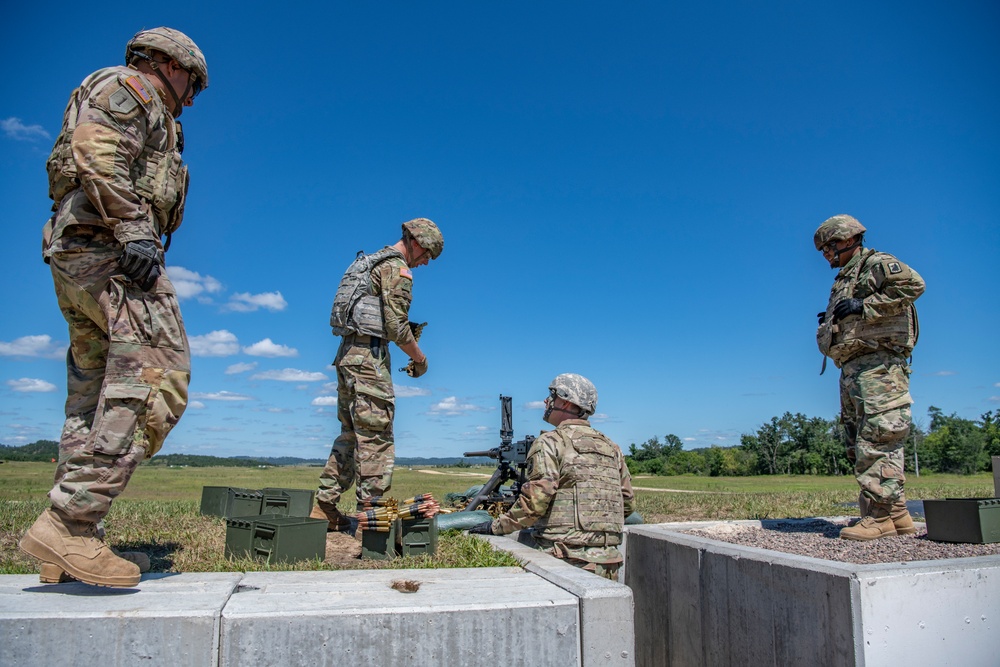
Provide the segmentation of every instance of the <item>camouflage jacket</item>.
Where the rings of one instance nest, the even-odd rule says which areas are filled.
[[[398,345],[414,342],[414,336],[408,324],[408,316],[412,298],[412,273],[401,255],[390,257],[372,269],[372,286],[374,293],[381,300],[384,337]]]
[[[615,547],[620,544],[625,517],[634,511],[634,494],[622,451],[615,443],[594,428],[584,419],[564,420],[554,431],[543,432],[532,444],[528,452],[527,471],[528,481],[522,486],[520,496],[512,508],[493,522],[493,533],[504,534],[530,527],[538,544],[555,555],[594,562],[617,562],[622,558]]]
[[[906,357],[911,353],[918,337],[919,327],[914,301],[925,291],[925,283],[918,273],[891,255],[863,248],[838,273],[832,288],[824,322],[817,328],[817,343],[821,352],[832,358],[838,367],[864,354],[881,349]],[[857,315],[850,315],[837,322],[833,321],[834,307],[845,298],[859,298],[863,300],[863,312]]]
[[[100,70],[87,77],[72,94],[64,114],[63,125],[47,163],[54,216],[46,226],[43,253],[47,256],[60,248],[60,239],[65,235],[71,236],[75,225],[86,225],[91,236],[97,227],[107,229],[119,243],[143,239],[159,241],[161,234],[171,234],[181,223],[188,181],[187,169],[180,160],[183,143],[180,127],[147,77],[133,68],[119,66]]]

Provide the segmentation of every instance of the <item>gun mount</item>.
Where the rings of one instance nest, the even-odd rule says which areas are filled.
[[[469,502],[463,511],[473,511],[482,505],[493,506],[498,504],[508,507],[515,501],[520,492],[520,487],[525,481],[525,471],[528,451],[535,438],[529,435],[522,440],[513,443],[513,433],[511,407],[511,397],[500,395],[501,411],[500,446],[484,451],[463,452],[466,457],[490,457],[498,462],[497,468],[489,480]],[[509,481],[514,483],[509,487],[502,486]]]

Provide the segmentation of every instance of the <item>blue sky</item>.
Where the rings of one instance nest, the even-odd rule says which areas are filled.
[[[80,3],[17,3],[3,10],[0,56],[7,65],[0,93],[0,217],[6,237],[0,249],[5,308],[0,327],[0,444],[17,445],[60,434],[65,387],[66,329],[38,248],[49,205],[44,165],[70,91],[92,70],[121,62],[125,42],[138,28],[168,25],[189,33],[207,55],[212,84],[183,118],[192,184],[184,221],[167,256],[194,349],[191,405],[162,453],[325,457],[338,430],[329,311],[339,276],[358,250],[373,251],[398,239],[400,222],[420,215],[437,221],[447,240],[442,258],[415,271],[413,320],[429,322],[422,341],[431,370],[415,381],[397,373],[397,456],[451,456],[498,441],[498,395],[513,395],[516,437],[542,429],[540,402],[556,373],[587,375],[599,389],[597,425],[624,447],[673,432],[690,447],[737,444],[741,434],[786,411],[833,418],[839,411],[836,368],[822,376],[813,333],[834,275],[812,246],[812,231],[831,214],[852,213],[868,227],[867,245],[896,255],[921,273],[929,287],[918,303],[921,327],[911,387],[918,424],[932,405],[970,419],[1000,407],[997,294],[1000,239],[1000,6],[993,2],[688,3],[479,2],[180,3],[158,7],[134,5],[103,12]],[[405,364],[405,354],[393,348],[394,367]]]

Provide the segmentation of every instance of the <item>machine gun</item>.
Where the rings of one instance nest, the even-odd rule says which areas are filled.
[[[500,395],[501,411],[500,446],[486,451],[464,452],[465,457],[490,457],[498,462],[497,468],[489,480],[471,499],[463,511],[474,511],[482,505],[493,507],[500,505],[505,508],[514,503],[520,492],[520,488],[525,481],[525,471],[528,450],[535,438],[529,435],[524,440],[513,442],[513,434],[511,410],[511,397]],[[507,481],[514,481],[510,487],[502,487]]]

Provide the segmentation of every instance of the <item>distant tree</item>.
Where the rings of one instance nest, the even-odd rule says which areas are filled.
[[[770,422],[763,424],[755,433],[742,435],[740,448],[753,456],[752,470],[757,474],[842,474],[850,468],[837,424],[819,417],[807,417],[800,413],[792,414],[787,412],[779,417],[773,417]]]
[[[926,461],[929,467],[938,472],[965,474],[970,474],[986,469],[989,464],[989,458],[986,452],[986,433],[976,422],[959,417],[955,414],[945,415],[941,409],[932,406],[927,410],[931,420],[929,432],[921,444],[921,465]]]

